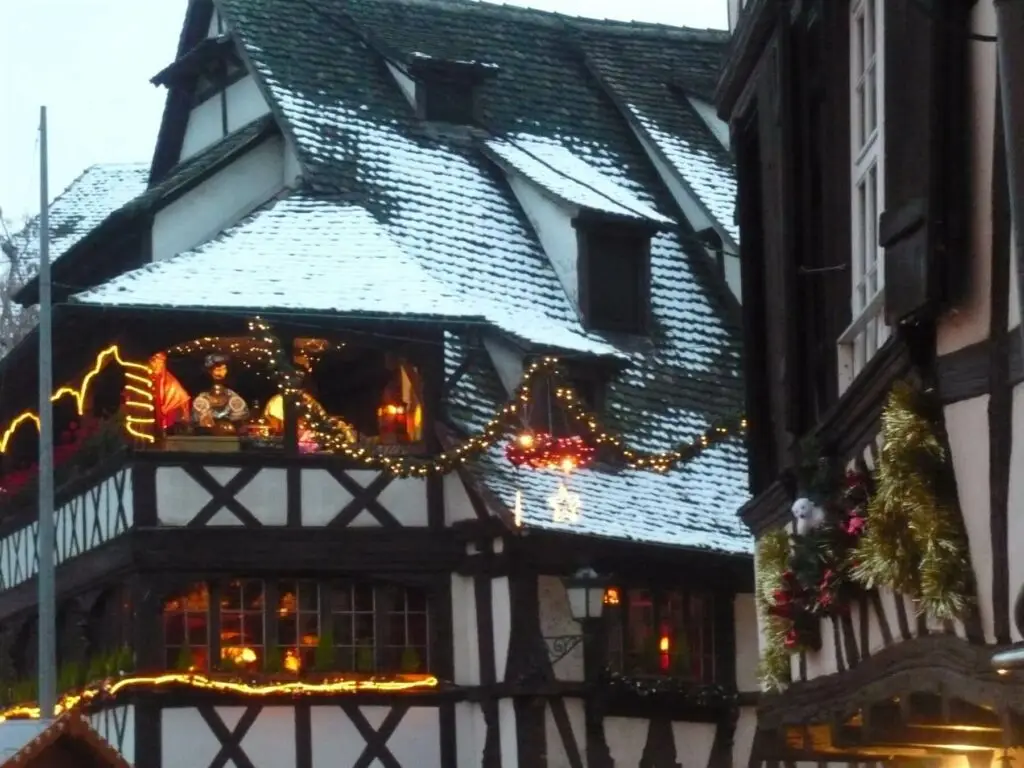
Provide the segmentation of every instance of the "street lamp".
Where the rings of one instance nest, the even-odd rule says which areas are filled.
[[[564,581],[572,618],[581,622],[591,619],[598,619],[602,616],[605,594],[606,580],[601,578],[594,569],[589,567],[581,569]]]
[[[563,580],[572,618],[581,623],[581,634],[556,636],[544,638],[550,663],[553,665],[565,657],[581,644],[588,635],[592,634],[595,623],[601,618],[603,612],[606,582],[593,568],[587,567],[579,570]]]

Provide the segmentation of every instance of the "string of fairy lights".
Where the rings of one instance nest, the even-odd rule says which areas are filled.
[[[340,454],[368,468],[380,469],[401,477],[423,477],[451,472],[459,466],[486,453],[509,434],[522,429],[522,416],[529,410],[536,381],[544,377],[555,383],[554,396],[586,439],[607,454],[614,454],[629,467],[665,473],[675,466],[695,458],[708,448],[740,433],[746,428],[746,419],[742,416],[725,419],[713,425],[696,438],[665,452],[644,452],[630,447],[623,438],[605,429],[596,415],[588,411],[571,386],[564,381],[557,358],[546,356],[530,364],[513,396],[479,431],[455,447],[430,458],[380,455],[372,450],[352,443],[348,433],[303,403],[298,404],[300,412],[322,450]],[[249,322],[250,333],[264,346],[275,351],[269,362],[273,377],[283,396],[300,400],[301,378],[292,367],[284,347],[267,322],[258,317]]]
[[[296,680],[261,683],[216,678],[194,673],[167,673],[151,675],[132,675],[91,685],[79,691],[64,694],[56,705],[54,715],[66,713],[99,698],[108,698],[132,691],[162,689],[175,686],[213,692],[240,695],[249,697],[331,695],[371,691],[393,693],[435,689],[440,685],[438,679],[430,675],[404,675],[388,680],[347,678],[325,679],[321,681]],[[41,715],[40,707],[33,704],[19,704],[0,712],[0,722],[19,719],[38,719]]]
[[[303,376],[296,372],[286,349],[263,318],[255,318],[249,322],[250,338],[231,341],[264,360],[272,380],[284,397],[293,399],[313,438],[323,451],[340,454],[366,467],[383,470],[400,477],[423,477],[448,473],[489,451],[510,434],[522,435],[524,417],[530,411],[536,382],[545,376],[553,386],[553,395],[580,434],[573,441],[596,448],[606,460],[617,459],[630,468],[666,473],[675,466],[695,458],[708,448],[741,433],[746,427],[745,417],[737,416],[717,422],[694,439],[665,452],[646,452],[630,447],[623,438],[605,428],[598,417],[587,409],[572,387],[566,383],[557,359],[547,356],[530,363],[512,398],[491,417],[479,432],[466,438],[457,446],[432,457],[395,456],[378,453],[373,448],[353,442],[351,430],[331,420],[326,413],[301,397]],[[111,359],[121,367],[125,376],[126,408],[125,429],[134,438],[151,443],[155,440],[152,430],[155,408],[151,367],[146,364],[123,359],[117,345],[112,345],[97,354],[93,365],[78,387],[64,386],[54,392],[52,402],[69,396],[74,398],[78,415],[82,415],[90,383]],[[224,340],[205,337],[168,350],[172,354],[190,354],[224,348]],[[17,416],[0,435],[0,453],[4,452],[14,432],[24,423],[32,422],[38,427],[38,416],[30,409]]]

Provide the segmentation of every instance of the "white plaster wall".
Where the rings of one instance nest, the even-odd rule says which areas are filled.
[[[133,705],[111,707],[98,711],[91,712],[88,716],[88,721],[90,725],[104,740],[118,751],[129,764],[134,764],[135,756],[135,709]]]
[[[300,481],[302,508],[302,522],[304,526],[325,526],[353,499],[352,495],[335,480],[325,469],[305,469],[301,472]]]
[[[645,132],[631,123],[631,130],[644,149],[649,160],[653,165],[692,228],[696,231],[712,228],[722,238],[725,250],[736,254],[738,246],[733,242],[728,234],[704,209],[675,170],[664,162]],[[738,256],[726,254],[723,259],[725,267],[725,277],[729,288],[737,301],[742,301],[740,274],[740,261]],[[705,249],[709,259],[715,262],[718,254]]]
[[[581,626],[572,616],[564,584],[559,577],[543,576],[538,577],[539,618],[542,637],[561,637],[581,634]],[[571,652],[554,664],[553,670],[557,680],[580,682],[584,681],[584,662],[583,643],[579,643]]]
[[[757,715],[755,707],[741,707],[733,737],[732,762],[733,768],[747,768],[757,727]]]
[[[995,111],[996,77],[996,45],[970,45],[968,49],[971,83],[969,100],[971,143],[971,197],[972,203],[971,238],[971,278],[968,298],[938,325],[936,343],[938,354],[945,354],[984,339],[988,336],[991,312],[990,291],[991,265],[990,252],[992,225],[992,197],[991,193]],[[993,30],[995,26],[994,7],[990,1],[973,5],[971,27],[977,30]]]
[[[649,723],[648,719],[616,717],[606,717],[603,721],[603,727],[607,745],[615,768],[635,768],[640,765],[642,755],[648,739]]]
[[[504,681],[508,657],[508,652],[511,635],[511,607],[509,577],[503,576],[491,580],[492,605],[491,605],[496,678],[498,682]],[[496,540],[495,552],[500,552],[499,545],[503,545],[502,541]]]
[[[221,743],[195,708],[184,707],[180,708],[166,708],[161,711],[161,768],[193,768],[200,765],[210,765],[221,748]],[[250,757],[255,756],[259,764],[268,768],[291,768],[296,762],[295,709],[289,706],[268,706],[263,709],[242,740],[241,747]],[[243,706],[217,706],[215,710],[229,731],[233,730],[247,709]],[[314,727],[314,753],[316,750],[316,732]],[[342,714],[339,708],[333,707],[338,713]],[[314,713],[321,707],[313,707]]]
[[[214,95],[192,108],[188,120],[179,157],[179,163],[196,154],[224,136],[223,125],[222,100],[220,93]]]
[[[279,193],[284,187],[284,144],[281,136],[274,136],[265,141],[201,184],[156,213],[152,226],[152,259],[155,263],[206,242]]]
[[[463,482],[456,472],[443,476],[443,487],[446,525],[451,525],[456,522],[475,519],[476,515]]]
[[[676,752],[677,760],[685,765],[697,768],[708,768],[717,728],[716,724],[674,721],[671,725]]]
[[[944,407],[953,467],[957,481],[960,504],[969,541],[971,559],[975,572],[978,603],[983,629],[987,640],[994,642],[992,599],[992,558],[990,518],[988,416],[989,395],[980,396]]]
[[[330,768],[357,764],[367,743],[349,717],[338,706],[313,706],[311,710],[312,768]],[[441,768],[440,743],[440,719],[437,707],[410,707],[386,743],[398,765],[419,768]],[[360,712],[374,730],[379,730],[392,708],[388,706],[361,706]],[[248,755],[257,755],[256,764],[270,768],[283,768],[287,764],[261,758],[262,752],[246,750]],[[251,730],[260,728],[261,715]],[[294,751],[294,735],[290,743]]]
[[[517,730],[517,721],[513,699],[501,699],[498,703],[499,743],[502,766],[519,766]],[[471,765],[478,765],[474,761]]]
[[[511,396],[522,381],[524,370],[524,353],[513,345],[494,336],[490,336],[483,339],[483,345],[491,360],[507,394]]]
[[[739,691],[757,691],[759,687],[757,671],[759,659],[759,639],[755,598],[753,594],[737,594],[733,604],[736,647],[736,680]]]
[[[392,480],[381,492],[377,497],[377,501],[394,516],[401,525],[408,527],[426,527],[429,522],[427,506],[426,479],[413,477],[403,478],[399,477]],[[376,519],[371,517],[376,525],[381,524]]]
[[[451,586],[454,663],[454,682],[461,685],[480,685],[480,652],[474,583],[472,577],[453,574]]]
[[[574,768],[574,764],[570,758],[565,742],[559,730],[549,703],[545,707],[545,733],[547,768]],[[583,764],[587,765],[586,744],[585,715],[584,702],[580,699],[564,698],[563,701],[573,738]]]
[[[1014,548],[1024,541],[1024,383],[1014,387],[1012,399],[1012,443],[1008,502],[1008,540]],[[1009,572],[1009,594],[1012,607],[1024,587],[1024,559],[1012,553],[1008,560]],[[1024,638],[1011,619],[1011,631],[1013,640],[1020,643]],[[1020,764],[1024,768],[1024,761]]]
[[[569,299],[578,311],[579,301],[577,262],[578,250],[576,231],[571,222],[578,213],[578,208],[557,203],[543,193],[530,181],[510,172],[507,177],[510,186],[537,235],[547,256]]]
[[[407,74],[390,62],[386,62],[386,66],[393,77],[400,90],[412,108],[416,109],[416,82]]]
[[[481,705],[476,703],[468,702],[459,702],[455,704],[456,748],[458,768],[482,766],[482,757],[486,739],[486,724]]]
[[[216,37],[220,34],[222,30],[220,17],[218,11],[214,10],[208,30],[207,37]]]
[[[269,113],[271,108],[264,98],[256,81],[252,76],[246,76],[229,86],[224,92],[224,97],[226,102],[227,124],[227,132],[230,133]]]

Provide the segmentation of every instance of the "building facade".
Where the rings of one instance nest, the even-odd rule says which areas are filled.
[[[1020,446],[1020,308],[1011,238],[1004,142],[997,89],[993,2],[920,3],[909,0],[861,0],[789,3],[751,0],[736,6],[735,42],[718,89],[719,114],[730,122],[737,160],[740,231],[745,245],[743,278],[752,499],[741,514],[757,538],[763,680],[773,690],[761,700],[752,765],[804,760],[826,764],[873,764],[916,759],[971,766],[1019,759],[1021,701],[1016,673],[992,669],[992,653],[1023,639],[1014,617],[1024,580],[1013,556],[1023,466]]]
[[[739,276],[729,139],[710,102],[727,39],[724,33],[575,20],[533,11],[457,1],[364,0],[329,3],[198,0],[189,4],[176,60],[153,79],[169,93],[146,188],[55,251],[53,264],[58,496],[55,518],[62,700],[140,768],[371,766],[744,766],[754,734],[756,632],[749,535],[733,512],[747,500],[739,344]],[[5,506],[0,538],[0,620],[9,685],[7,718],[32,717],[36,594],[34,336],[1,360]],[[38,285],[29,281],[18,295],[25,307],[36,304]]]

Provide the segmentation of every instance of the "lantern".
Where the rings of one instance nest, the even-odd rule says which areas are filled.
[[[564,580],[567,595],[572,616],[576,621],[583,621],[591,619],[597,619],[602,616],[605,594],[605,580],[600,577],[593,568],[585,568],[578,571],[572,576]]]

